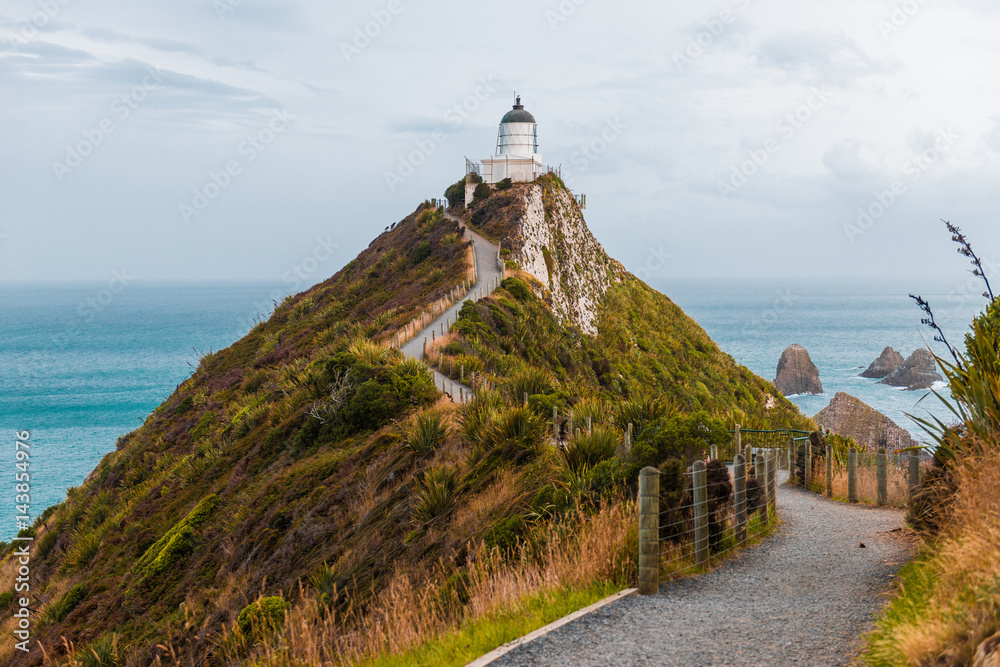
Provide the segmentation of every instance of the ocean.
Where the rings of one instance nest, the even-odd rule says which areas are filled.
[[[0,516],[0,540],[8,540],[17,533],[14,502],[15,432],[30,431],[30,518],[64,499],[67,489],[80,484],[106,453],[114,450],[118,437],[134,429],[193,372],[202,353],[222,349],[240,338],[254,325],[254,317],[271,312],[274,286],[261,284],[129,284],[125,288],[120,284],[41,284],[0,286],[0,433],[4,455],[0,457],[0,478],[11,481],[0,487],[0,497],[5,500]]]
[[[986,305],[980,282],[963,279],[959,273],[953,285],[926,280],[918,283],[899,279],[775,280],[650,280],[651,285],[669,296],[703,327],[716,342],[739,363],[768,380],[774,380],[780,355],[791,343],[803,345],[818,368],[824,391],[822,395],[800,395],[788,397],[809,417],[826,407],[839,390],[853,395],[891,418],[920,442],[928,439],[922,428],[907,415],[925,418],[935,416],[948,423],[952,415],[946,405],[929,391],[908,391],[858,376],[889,345],[907,358],[915,349],[929,346],[936,355],[951,359],[945,346],[934,341],[934,331],[920,323],[925,316],[908,295],[913,292],[929,301],[949,343],[962,350],[970,322]],[[946,385],[940,382],[933,389],[947,399],[951,398]]]
[[[15,431],[30,430],[31,518],[64,498],[67,489],[80,484],[106,453],[113,451],[118,437],[134,429],[193,372],[202,353],[223,349],[246,333],[259,317],[271,312],[274,284],[199,284],[61,285],[3,285],[0,290],[0,431],[6,456],[0,456],[0,476],[11,481],[0,497],[14,500]],[[804,345],[819,368],[826,394],[791,398],[808,416],[817,413],[838,390],[850,393],[886,414],[917,437],[921,434],[904,413],[948,415],[943,406],[926,392],[908,392],[856,377],[889,344],[907,356],[932,337],[907,293],[923,287],[953,343],[959,343],[970,319],[984,304],[974,283],[959,282],[954,286],[908,285],[901,281],[652,280],[648,282],[674,299],[737,361],[767,379],[773,379],[781,351],[793,342]],[[14,502],[6,502],[0,514],[0,541],[16,535]]]

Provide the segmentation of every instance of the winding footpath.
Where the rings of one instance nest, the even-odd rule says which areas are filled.
[[[440,334],[442,325],[447,332],[449,322],[454,323],[463,304],[467,301],[486,296],[492,291],[492,286],[498,283],[501,273],[497,260],[499,248],[466,226],[462,220],[446,212],[445,218],[459,223],[465,231],[465,235],[474,242],[474,249],[476,257],[478,280],[469,292],[467,296],[445,311],[409,341],[401,346],[402,351],[408,358],[423,359],[423,347],[425,338],[430,340],[434,330]],[[471,388],[448,378],[437,371],[433,370],[436,385],[441,391],[450,395],[453,400],[458,400],[459,389],[463,389],[466,396],[473,395]]]
[[[626,597],[517,648],[489,663],[493,667],[535,666],[702,665],[830,666],[851,664],[862,646],[860,636],[871,628],[898,569],[913,555],[913,542],[902,529],[903,510],[839,503],[785,484],[778,491],[779,514],[784,524],[775,536],[737,556],[709,574],[663,584],[658,595]]]

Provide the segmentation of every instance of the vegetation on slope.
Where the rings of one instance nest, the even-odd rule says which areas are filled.
[[[873,665],[993,665],[1000,655],[1000,448],[1000,307],[986,281],[987,297],[990,301],[986,311],[975,320],[965,340],[964,355],[951,347],[938,330],[938,339],[948,345],[953,360],[939,359],[955,401],[955,424],[924,423],[936,441],[935,464],[921,481],[921,489],[910,505],[910,521],[923,533],[924,543],[919,557],[901,571],[899,592],[868,642],[867,663]],[[981,266],[961,232],[948,225],[963,254],[973,260],[974,270],[982,278]],[[931,307],[921,299],[917,300],[928,316],[925,323],[935,326]]]
[[[227,350],[205,357],[192,377],[100,463],[88,481],[39,521],[32,570],[39,610],[47,620],[34,634],[54,659],[98,650],[115,654],[121,664],[147,664],[155,656],[182,664],[349,664],[414,649],[428,640],[559,590],[596,590],[629,582],[634,575],[634,474],[642,465],[691,461],[734,421],[753,426],[807,426],[807,421],[765,382],[734,363],[673,303],[632,278],[615,289],[602,305],[600,335],[590,337],[562,323],[522,279],[508,279],[493,297],[464,307],[455,332],[439,344],[444,357],[462,360],[452,373],[476,372],[477,398],[461,409],[439,397],[422,362],[408,361],[381,342],[468,275],[468,246],[456,225],[424,205],[329,280],[281,304],[272,316]],[[592,433],[567,434],[565,451],[551,446],[553,406],[582,426],[589,416]],[[13,665],[41,664],[41,655],[8,653],[0,658]],[[626,450],[621,436],[628,423],[635,425],[635,446]]]

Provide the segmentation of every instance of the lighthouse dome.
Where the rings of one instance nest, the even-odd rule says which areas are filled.
[[[529,158],[538,153],[537,124],[532,114],[525,109],[521,102],[521,98],[517,97],[512,110],[507,112],[501,121],[499,129],[496,155]]]
[[[536,121],[532,114],[524,109],[524,106],[520,102],[520,97],[518,97],[516,103],[511,111],[507,112],[501,121],[502,124],[507,123],[528,123],[535,124]]]

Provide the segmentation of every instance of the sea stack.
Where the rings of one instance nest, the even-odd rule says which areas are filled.
[[[908,390],[916,390],[929,389],[936,382],[944,380],[937,371],[935,357],[927,349],[918,349],[895,370],[883,379],[881,383],[893,386],[904,387]]]
[[[777,375],[774,383],[779,392],[786,396],[798,394],[822,394],[823,390],[818,369],[811,360],[809,355],[805,348],[797,344],[792,344],[782,354],[777,367]]]
[[[870,364],[868,368],[860,374],[860,377],[875,379],[881,379],[888,376],[904,363],[904,357],[898,352],[891,347],[886,347],[878,358]]]
[[[853,438],[861,450],[876,451],[878,447],[885,447],[889,452],[912,447],[917,447],[919,443],[912,438],[909,433],[887,417],[857,398],[842,392],[838,392],[828,406],[815,415],[813,419],[820,426],[828,429],[839,435]]]

